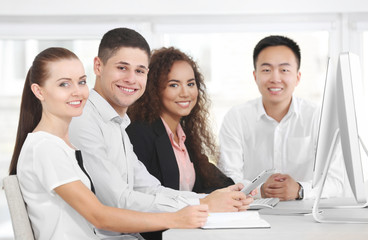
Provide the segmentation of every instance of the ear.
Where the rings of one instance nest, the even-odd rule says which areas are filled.
[[[31,89],[34,95],[41,101],[45,100],[44,99],[44,98],[43,94],[42,89],[38,84],[34,83],[31,85]]]
[[[100,76],[100,75],[102,71],[103,64],[100,58],[99,57],[95,57],[94,60],[94,72],[96,76]]]
[[[299,83],[301,78],[301,73],[302,72],[298,71],[297,78],[296,86],[298,86]]]
[[[256,70],[253,71],[254,80],[257,82],[256,75]]]

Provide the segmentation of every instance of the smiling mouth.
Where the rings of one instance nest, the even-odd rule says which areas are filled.
[[[137,92],[137,89],[129,88],[124,87],[120,86],[117,85],[120,90],[125,93],[131,94],[135,92],[136,90]]]
[[[67,103],[70,105],[74,105],[72,106],[78,105],[82,103],[82,100],[77,100],[79,101],[73,101]]]
[[[282,90],[282,88],[268,88],[268,90],[270,90],[272,92],[277,92]]]
[[[185,101],[187,102],[178,102],[176,103],[183,107],[188,107],[190,105],[190,101]]]

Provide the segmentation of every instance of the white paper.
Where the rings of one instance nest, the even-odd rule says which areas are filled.
[[[270,224],[259,216],[259,213],[256,211],[244,211],[242,212],[234,212],[214,213],[210,213],[206,224],[202,227],[203,229],[220,228],[269,228]]]

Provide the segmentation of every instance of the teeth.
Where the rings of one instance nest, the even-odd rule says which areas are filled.
[[[280,88],[269,88],[269,90],[274,92],[283,90]]]
[[[81,101],[73,101],[68,103],[71,105],[77,105],[81,103]]]
[[[123,90],[129,92],[129,93],[134,92],[134,89],[122,88]]]
[[[178,104],[184,107],[188,106],[190,102],[189,101],[187,102],[178,102]]]

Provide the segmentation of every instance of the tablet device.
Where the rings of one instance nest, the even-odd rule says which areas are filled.
[[[258,187],[266,181],[275,171],[275,169],[269,169],[261,172],[257,177],[253,179],[251,183],[250,183],[241,190],[243,192],[247,195],[251,193],[250,192]]]

